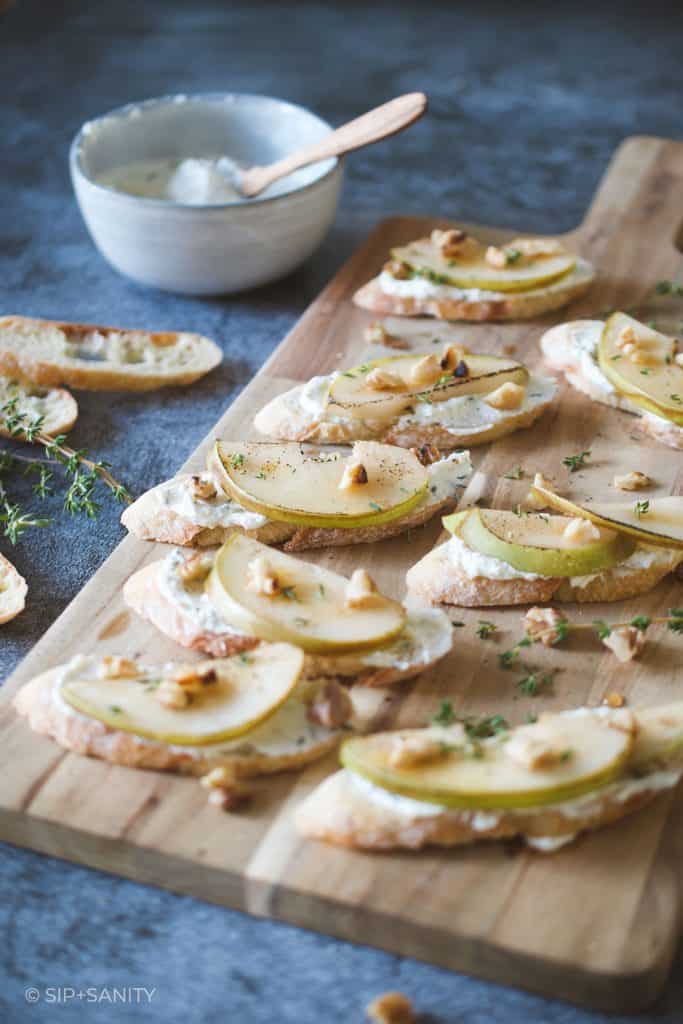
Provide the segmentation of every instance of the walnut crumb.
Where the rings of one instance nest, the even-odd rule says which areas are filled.
[[[552,607],[543,608],[535,605],[527,611],[523,619],[524,628],[527,636],[533,639],[539,639],[544,646],[553,646],[561,637],[558,627],[567,621],[563,615]]]
[[[191,695],[184,687],[177,682],[169,679],[162,681],[154,691],[154,695],[161,705],[170,710],[181,710],[188,706],[191,700]]]
[[[442,374],[440,363],[440,359],[434,354],[430,354],[418,360],[412,368],[409,375],[411,384],[420,387],[430,386],[436,383]]]
[[[386,263],[383,269],[396,279],[401,280],[411,279],[412,274],[412,269],[407,263],[393,260]]]
[[[207,501],[216,498],[217,494],[217,488],[211,476],[204,474],[192,475],[190,478],[190,490],[193,497],[198,499]]]
[[[207,552],[195,552],[187,557],[179,567],[179,574],[182,580],[186,583],[199,582],[205,579],[209,574],[212,568],[214,559],[214,554]]]
[[[324,728],[332,730],[339,729],[348,722],[351,717],[353,709],[351,699],[346,689],[334,680],[330,680],[318,691],[308,709],[308,717],[310,721]]]
[[[345,593],[345,605],[350,609],[371,607],[377,603],[378,594],[376,584],[368,572],[363,567],[354,571],[346,586]]]
[[[106,656],[101,659],[98,675],[104,679],[129,678],[133,678],[139,675],[140,670],[136,662],[128,658],[116,656]]]
[[[512,411],[520,408],[524,399],[525,393],[525,388],[513,382],[508,381],[497,388],[493,391],[485,398],[485,402],[493,408],[503,411]]]
[[[451,344],[446,347],[440,359],[440,367],[444,372],[453,373],[460,363],[464,361],[464,357],[468,354],[464,346]]]
[[[368,474],[363,464],[359,462],[353,462],[347,464],[344,468],[338,489],[343,490],[349,490],[357,486],[367,485],[368,481]]]
[[[391,370],[380,367],[374,367],[367,375],[365,379],[366,386],[373,390],[381,391],[384,390],[396,390],[405,388],[405,382],[400,375]]]
[[[442,456],[440,451],[436,446],[429,443],[425,443],[417,447],[410,448],[410,450],[422,465],[426,467],[436,462],[441,460]]]
[[[645,474],[639,471],[631,471],[624,475],[615,475],[613,479],[613,486],[621,490],[628,491],[635,491],[649,488],[652,484],[652,480]]]
[[[602,703],[613,709],[624,707],[626,700],[624,695],[615,691],[612,691],[607,694]]]
[[[633,626],[623,626],[612,630],[608,635],[602,638],[602,644],[612,651],[619,661],[624,663],[632,660],[639,656],[645,646],[646,640],[645,632]]]
[[[599,540],[600,536],[600,531],[592,522],[586,519],[578,517],[572,517],[563,531],[563,537],[571,544],[579,546]]]
[[[258,556],[249,563],[248,568],[247,588],[263,596],[273,597],[280,593],[281,587],[277,576],[271,568],[266,556]]]
[[[369,1018],[379,1024],[416,1024],[417,1016],[412,1003],[408,997],[399,992],[387,992],[373,1000],[368,1006],[366,1012]]]
[[[366,327],[364,331],[364,338],[368,344],[378,344],[393,349],[404,350],[409,348],[409,343],[404,339],[390,333],[386,328],[383,323],[377,321]]]

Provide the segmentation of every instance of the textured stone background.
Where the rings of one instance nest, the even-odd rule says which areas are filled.
[[[682,136],[681,14],[665,6],[532,3],[347,3],[167,2],[20,0],[0,20],[0,309],[5,312],[156,328],[186,327],[214,337],[226,350],[223,368],[191,390],[141,397],[80,395],[81,416],[72,440],[114,463],[118,474],[136,492],[171,474],[374,223],[393,212],[427,212],[542,232],[568,229],[580,219],[615,146],[630,133]],[[296,1024],[361,1021],[368,998],[387,988],[404,988],[435,1021],[451,1024],[538,1022],[582,1024],[604,1018],[389,956],[246,917],[0,846],[0,1020],[8,1021],[134,1020]],[[400,92],[423,88],[430,96],[430,115],[407,134],[350,158],[340,215],[315,261],[275,287],[230,299],[194,300],[145,291],[116,276],[93,250],[73,200],[67,172],[67,145],[83,120],[128,101],[169,92],[212,89],[259,91],[307,104],[336,124]],[[122,537],[116,509],[106,504],[97,525],[60,517],[58,499],[46,502],[58,524],[20,543],[10,554],[32,587],[28,611],[1,631],[0,679],[11,670]],[[25,1005],[22,991],[29,985],[144,985],[158,990],[150,1007]],[[671,1022],[683,1019],[683,979],[673,981],[655,1014],[631,1019]]]

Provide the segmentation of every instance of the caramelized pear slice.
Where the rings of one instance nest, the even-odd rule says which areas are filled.
[[[349,601],[348,579],[321,566],[305,562],[236,533],[219,550],[206,586],[210,600],[227,623],[242,631],[265,640],[290,642],[311,653],[339,653],[377,647],[393,639],[403,628],[407,613],[402,605],[375,591],[366,601]],[[264,582],[266,577],[273,577],[276,583],[270,587]]]
[[[215,673],[215,678],[196,687],[191,702],[186,707],[175,709],[164,706],[157,697],[156,690],[162,681],[161,676],[142,671],[139,676],[130,678],[98,678],[69,680],[61,686],[61,696],[74,709],[115,729],[164,743],[192,746],[200,746],[227,741],[246,734],[274,713],[292,693],[303,669],[303,652],[295,646],[278,643],[260,645],[247,653],[197,665]]]
[[[676,341],[623,313],[615,313],[605,322],[598,348],[599,365],[605,375],[618,391],[636,405],[683,427],[683,367],[675,362]]]
[[[637,545],[635,541],[610,529],[600,528],[595,539],[579,544],[564,532],[573,520],[564,516],[552,516],[539,513],[526,513],[519,515],[510,511],[473,508],[465,512],[443,518],[444,527],[462,539],[467,546],[480,553],[500,560],[521,571],[548,577],[568,577],[585,575],[610,568],[629,557]]]
[[[683,496],[668,496],[628,502],[592,502],[589,507],[572,501],[540,486],[534,486],[531,491],[549,506],[567,514],[588,519],[599,527],[619,532],[651,546],[683,550]]]
[[[428,729],[376,734],[347,740],[341,749],[341,761],[346,768],[386,790],[421,801],[454,808],[487,809],[510,809],[544,805],[574,799],[608,784],[622,773],[633,745],[632,734],[609,726],[605,718],[583,711],[545,717],[540,721],[482,741],[449,742],[448,731],[443,729],[442,743],[436,730]],[[434,739],[434,755],[397,768],[396,751],[402,737],[408,738],[413,750],[417,750],[424,737],[429,744]],[[556,755],[543,766],[532,768],[513,754],[512,742],[518,750],[552,751]]]
[[[570,273],[576,265],[576,257],[566,252],[540,259],[525,260],[515,256],[514,242],[507,247],[512,256],[509,264],[499,269],[486,261],[484,247],[476,259],[453,260],[444,258],[431,239],[422,239],[405,246],[393,249],[391,255],[393,260],[409,265],[418,276],[425,277],[436,283],[451,285],[464,289],[475,289],[497,292],[522,292],[544,287],[559,280]]]
[[[436,371],[432,380],[415,381],[416,367],[427,358],[438,356],[433,352],[389,357],[372,361],[339,374],[332,382],[329,390],[327,407],[331,414],[344,418],[383,419],[395,418],[420,401],[435,403],[462,396],[490,393],[507,381],[523,386],[527,385],[529,374],[525,367],[511,359],[489,355],[464,354],[463,363],[455,372]],[[394,381],[391,387],[383,388],[371,385],[372,373],[377,370],[390,374]]]
[[[208,466],[218,477],[225,492],[243,507],[262,514],[270,519],[307,527],[352,528],[378,525],[404,516],[426,496],[429,477],[427,470],[409,450],[375,442],[356,442],[350,457],[337,452],[307,451],[298,443],[223,442],[218,440],[209,454]],[[362,467],[361,481],[341,488],[345,471],[356,465]]]

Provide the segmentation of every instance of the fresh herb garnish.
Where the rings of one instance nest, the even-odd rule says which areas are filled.
[[[451,702],[447,700],[443,700],[440,704],[439,709],[432,719],[432,723],[445,726],[451,725],[457,719]]]
[[[517,465],[511,470],[508,473],[504,474],[504,479],[515,480],[522,479],[524,475],[524,471],[521,465]]]
[[[496,627],[495,623],[485,620],[479,620],[476,631],[476,635],[481,639],[487,639],[496,631]]]
[[[562,463],[569,468],[569,472],[573,473],[585,467],[586,460],[590,457],[592,451],[588,450],[572,455],[566,457],[562,459]]]
[[[648,499],[643,501],[637,501],[634,507],[634,511],[637,517],[639,518],[649,512],[650,504]]]
[[[537,697],[544,691],[551,687],[553,678],[551,673],[546,673],[541,675],[533,671],[521,679],[517,681],[516,686],[520,693],[526,696],[533,697]]]

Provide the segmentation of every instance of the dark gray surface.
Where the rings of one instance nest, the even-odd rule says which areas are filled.
[[[424,212],[539,231],[564,230],[579,221],[614,148],[625,135],[643,133],[680,137],[683,70],[679,51],[683,16],[651,4],[607,12],[607,5],[492,3],[297,4],[181,2],[22,0],[0,20],[0,195],[1,311],[160,329],[184,327],[215,337],[227,354],[223,368],[190,390],[142,397],[78,395],[82,414],[72,440],[114,463],[117,474],[136,492],[172,474],[324,284],[380,217],[397,212]],[[240,915],[0,846],[0,1018],[3,1022],[99,1020],[265,1022],[361,1021],[366,1001],[387,988],[401,988],[444,1024],[539,1022],[583,1024],[608,1018]],[[430,115],[412,131],[350,159],[342,207],[333,231],[314,261],[281,284],[233,299],[193,300],[146,291],[117,276],[94,252],[72,198],[66,163],[67,144],[83,120],[126,102],[168,92],[214,89],[262,92],[305,103],[335,124],[401,92],[423,88],[430,96]],[[19,544],[10,554],[31,585],[28,609],[0,635],[0,679],[13,668],[121,538],[117,510],[107,502],[96,525],[61,517],[54,527]],[[28,986],[152,986],[158,990],[150,1006],[101,1003],[25,1004],[22,992]],[[655,1014],[630,1019],[672,1022],[683,1018],[683,961],[678,958],[676,976]],[[57,498],[46,505],[57,516]]]

